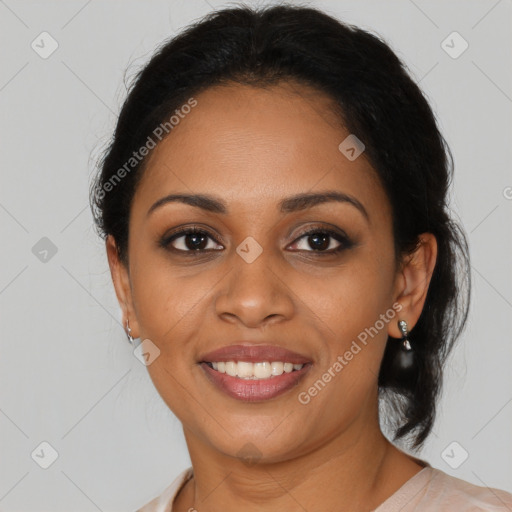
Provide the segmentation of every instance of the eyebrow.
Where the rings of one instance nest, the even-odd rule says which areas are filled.
[[[278,204],[279,211],[282,213],[290,213],[307,209],[322,203],[333,202],[347,203],[355,207],[369,222],[369,215],[363,204],[354,197],[348,194],[333,190],[316,193],[301,193],[281,200]],[[147,217],[154,211],[166,204],[173,202],[180,202],[192,206],[197,207],[209,212],[221,214],[228,214],[228,209],[226,203],[220,199],[210,195],[204,194],[170,194],[156,201],[150,208],[147,213]]]

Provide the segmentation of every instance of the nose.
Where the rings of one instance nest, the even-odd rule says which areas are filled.
[[[269,251],[264,251],[256,260],[249,263],[236,253],[233,254],[232,269],[223,281],[223,287],[219,290],[215,303],[216,312],[219,317],[226,321],[234,323],[238,322],[247,327],[256,328],[265,326],[269,324],[286,320],[292,317],[294,310],[293,294],[289,286],[286,282],[284,273],[271,264],[272,256]]]

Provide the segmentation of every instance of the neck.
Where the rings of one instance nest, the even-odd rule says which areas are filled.
[[[252,464],[245,463],[239,459],[221,453],[201,441],[188,430],[184,431],[194,471],[194,477],[176,499],[173,510],[178,512],[196,509],[205,512],[217,510],[232,511],[243,509],[248,512],[298,509],[313,510],[339,510],[342,504],[344,510],[372,510],[382,503],[421,468],[413,459],[393,446],[381,433],[378,423],[364,423],[364,427],[356,422],[342,433],[334,436],[324,443],[299,456],[269,463],[264,457]]]

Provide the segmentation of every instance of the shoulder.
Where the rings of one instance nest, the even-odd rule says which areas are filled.
[[[192,476],[193,472],[192,467],[189,467],[181,472],[172,483],[167,486],[161,494],[139,509],[135,512],[171,512],[173,502],[179,491],[183,486]]]
[[[374,512],[395,512],[399,510],[403,512],[499,512],[512,511],[512,494],[506,491],[486,486],[476,485],[450,475],[427,464],[427,466],[402,485],[396,492],[377,508]]]
[[[401,487],[397,492],[378,508],[376,512],[385,512],[393,510],[399,504],[401,512],[428,512],[433,511],[440,512],[457,510],[457,512],[503,512],[512,509],[512,494],[506,491],[486,486],[479,486],[450,475],[436,468],[429,466],[418,473]],[[182,487],[193,475],[192,466],[178,474],[175,479],[161,494],[135,512],[172,512],[172,505],[177,494]]]
[[[431,479],[425,494],[424,499],[426,505],[431,501],[437,502],[440,506],[447,507],[447,510],[456,510],[460,512],[493,511],[499,511],[512,510],[512,494],[506,491],[483,485],[476,485],[448,474],[436,468],[431,468]]]
[[[402,487],[401,497],[406,504],[404,511],[430,512],[435,510],[437,512],[458,510],[456,512],[477,512],[481,511],[492,512],[512,510],[512,494],[506,491],[492,487],[476,485],[448,474],[439,469],[429,466],[419,473]]]

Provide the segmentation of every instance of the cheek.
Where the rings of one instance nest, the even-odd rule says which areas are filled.
[[[163,353],[181,350],[187,339],[200,329],[202,324],[199,320],[204,309],[219,280],[217,273],[204,271],[204,267],[198,265],[196,272],[187,271],[187,275],[177,266],[172,266],[160,255],[148,253],[139,256],[134,264],[135,270],[132,275],[132,293],[134,305],[139,323],[141,336],[151,339]]]
[[[339,400],[358,408],[364,398],[374,389],[388,336],[388,325],[397,319],[396,310],[392,307],[394,267],[392,256],[385,258],[381,255],[377,257],[374,251],[362,250],[357,256],[326,279],[309,280],[303,289],[297,291],[297,295],[304,298],[317,320],[317,325],[323,329],[325,342],[317,377],[322,377],[327,371],[337,377],[326,375],[326,379],[335,382],[320,400],[335,404]]]
[[[301,288],[296,290],[296,295],[306,302],[315,315],[328,327],[332,337],[340,335],[337,341],[344,345],[357,337],[359,333],[374,325],[381,315],[390,308],[393,288],[393,270],[391,261],[383,261],[373,257],[370,253],[361,251],[358,255],[354,256],[349,262],[327,276],[316,278],[309,278],[302,283]]]

